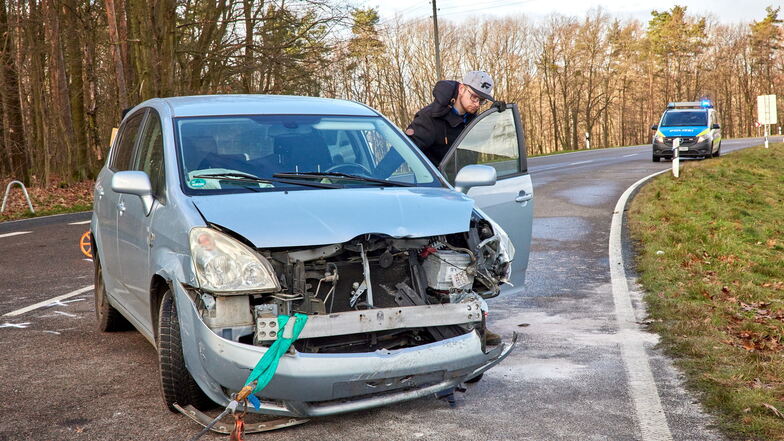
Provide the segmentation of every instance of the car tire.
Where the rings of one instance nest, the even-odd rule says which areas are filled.
[[[102,266],[97,252],[94,257],[94,293],[96,317],[98,328],[101,332],[111,332],[127,330],[130,327],[128,321],[122,316],[120,312],[109,303],[103,278]]]
[[[660,162],[661,159],[662,158],[655,155],[653,155],[652,158],[652,162]]]
[[[719,157],[721,152],[721,142],[720,142],[718,147],[716,151],[713,155],[713,157]]]
[[[167,289],[162,298],[159,311],[158,330],[158,344],[160,379],[163,398],[168,409],[173,412],[178,412],[174,406],[175,402],[181,406],[193,405],[201,409],[211,407],[212,403],[199,387],[187,369],[183,353],[180,334],[180,326],[175,302],[171,291]]]

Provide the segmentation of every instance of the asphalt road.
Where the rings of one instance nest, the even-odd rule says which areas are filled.
[[[525,291],[517,296],[502,296],[491,301],[490,328],[507,336],[519,331],[522,340],[517,350],[458,398],[458,408],[450,408],[445,402],[429,398],[372,410],[318,419],[297,427],[259,435],[248,435],[246,439],[391,440],[721,440],[709,417],[701,411],[693,394],[684,389],[682,377],[656,347],[657,336],[636,330],[621,332],[610,275],[608,245],[613,208],[622,192],[640,178],[670,167],[670,162],[651,163],[649,145],[532,158],[528,161],[535,189],[535,217],[532,248]],[[91,285],[93,266],[78,250],[79,236],[89,228],[87,213],[0,223],[0,440],[186,440],[199,429],[183,416],[167,412],[160,398],[156,351],[135,331],[106,334],[96,331],[92,291],[15,316],[5,314]],[[629,383],[629,366],[650,366],[650,384]],[[722,154],[761,143],[761,139],[723,140]],[[629,285],[636,317],[645,317],[633,279]],[[623,349],[630,338],[638,340],[642,353],[631,360]],[[661,413],[660,418],[647,419],[645,410]],[[214,434],[202,439],[227,439]],[[667,427],[650,427],[657,420]]]

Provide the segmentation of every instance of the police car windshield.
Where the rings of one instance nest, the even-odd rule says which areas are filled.
[[[664,114],[661,125],[662,127],[681,126],[707,126],[707,112],[698,110],[692,111],[669,111]]]

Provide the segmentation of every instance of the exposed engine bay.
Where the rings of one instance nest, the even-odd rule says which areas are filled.
[[[221,294],[193,289],[191,291],[203,321],[217,334],[224,338],[248,344],[267,346],[276,340],[282,331],[277,328],[277,315],[309,314],[308,324],[294,345],[298,351],[308,353],[347,353],[397,349],[435,342],[477,330],[483,336],[487,307],[484,300],[499,295],[501,285],[508,282],[514,250],[504,231],[474,212],[468,232],[421,238],[398,238],[382,235],[366,234],[344,243],[313,247],[257,249],[274,270],[280,289],[274,292]]]

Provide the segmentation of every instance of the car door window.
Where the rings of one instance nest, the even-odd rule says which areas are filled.
[[[121,131],[120,137],[111,156],[110,167],[113,171],[122,171],[131,169],[134,149],[139,133],[145,112],[141,111],[129,118],[124,125]]]
[[[153,191],[153,196],[160,200],[163,198],[164,193],[165,175],[163,149],[163,141],[161,120],[156,110],[151,109],[141,135],[138,152],[133,169],[143,171],[149,176]]]
[[[499,112],[497,108],[492,108],[482,114],[470,125],[466,129],[456,141],[452,149],[446,156],[440,167],[450,183],[454,183],[457,172],[466,165],[479,164],[495,167],[499,179],[518,175],[526,171],[521,128],[517,125],[516,106],[511,105],[505,111]]]

